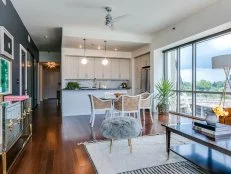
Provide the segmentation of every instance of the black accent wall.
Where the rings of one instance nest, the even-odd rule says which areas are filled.
[[[38,61],[39,57],[39,51],[32,39],[32,37],[30,43],[28,41],[28,34],[29,34],[27,30],[19,16],[17,12],[13,6],[10,0],[6,0],[6,5],[5,7],[4,3],[0,0],[0,26],[4,26],[11,34],[14,38],[14,59],[12,62],[12,91],[13,95],[19,95],[19,85],[17,82],[19,79],[19,70],[20,72],[19,65],[19,44],[22,44],[24,48],[25,48],[30,51],[30,52]]]

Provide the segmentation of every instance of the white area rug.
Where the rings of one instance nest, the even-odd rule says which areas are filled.
[[[116,174],[128,171],[133,171],[133,170],[166,164],[184,161],[181,157],[173,153],[170,154],[170,158],[171,159],[167,160],[166,147],[166,135],[158,135],[154,136],[148,136],[140,137],[133,139],[132,138],[133,152],[132,154],[129,153],[128,144],[127,140],[114,141],[111,155],[109,152],[109,146],[110,142],[109,141],[85,144],[86,151],[87,151],[93,163],[98,174]],[[172,134],[171,139],[171,145],[175,144],[179,144],[190,143],[190,141],[174,134]]]

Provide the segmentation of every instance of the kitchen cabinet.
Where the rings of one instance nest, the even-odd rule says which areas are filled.
[[[79,63],[78,72],[78,78],[81,79],[85,79],[86,77],[86,68],[87,64],[83,65],[81,62],[81,59],[83,58],[78,58],[78,65]]]
[[[94,79],[95,77],[94,72],[95,74],[95,59],[93,58],[88,58],[88,63],[86,67],[86,78],[89,79]]]
[[[100,79],[111,80],[109,79],[116,80],[129,80],[130,78],[130,60],[126,59],[108,59],[109,61],[108,65],[104,66],[102,63],[103,58],[86,58],[88,59],[88,63],[84,66],[81,62],[82,57],[76,57],[66,56],[63,61],[62,68],[63,75],[64,79],[92,79],[97,78],[95,79]]]
[[[103,75],[104,69],[103,70],[102,60],[104,59],[100,58],[95,58],[95,64],[94,65],[95,69],[94,67],[95,71],[94,76],[96,79],[103,79]]]
[[[84,65],[81,63],[81,59],[83,58],[78,58],[79,60],[78,76],[79,79],[94,79],[94,59],[92,58],[87,58],[88,62],[88,63]]]
[[[113,59],[109,60],[111,61],[111,79],[116,79],[116,80],[120,79],[120,63],[119,59]]]
[[[104,66],[103,67],[103,79],[111,79],[112,78],[111,74],[112,66],[114,70],[114,68],[113,65],[110,59],[109,58],[109,62],[108,65]]]
[[[77,79],[79,78],[78,74],[79,76],[79,70],[78,72],[79,66],[79,59],[76,57],[71,57],[67,56],[67,58],[66,56],[63,62],[62,68],[64,77],[64,79]]]
[[[120,69],[119,67],[120,73],[120,79],[124,80],[128,80],[130,76],[130,60],[122,59],[120,61]]]

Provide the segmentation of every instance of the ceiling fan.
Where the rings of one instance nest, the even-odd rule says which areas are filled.
[[[105,11],[106,9],[107,14],[105,18],[105,25],[111,29],[114,29],[114,23],[117,22],[122,19],[130,15],[131,14],[127,14],[119,16],[115,18],[113,18],[111,14],[112,10],[112,8],[110,7],[104,7]]]

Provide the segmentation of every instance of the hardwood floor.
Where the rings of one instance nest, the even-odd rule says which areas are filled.
[[[77,145],[78,143],[95,140],[100,140],[104,139],[100,132],[100,125],[105,116],[100,115],[96,117],[94,129],[90,129],[89,120],[90,116],[66,117],[62,119],[60,110],[56,106],[56,102],[53,100],[48,100],[41,104],[33,113],[33,135],[29,143],[13,168],[11,172],[13,174],[95,174],[94,169],[84,149],[83,145]],[[166,130],[159,124],[169,122],[176,123],[176,116],[156,116],[153,125],[148,115],[146,115],[146,122],[142,133],[143,135],[156,134],[164,134]],[[181,122],[187,122],[191,119],[181,118]]]

